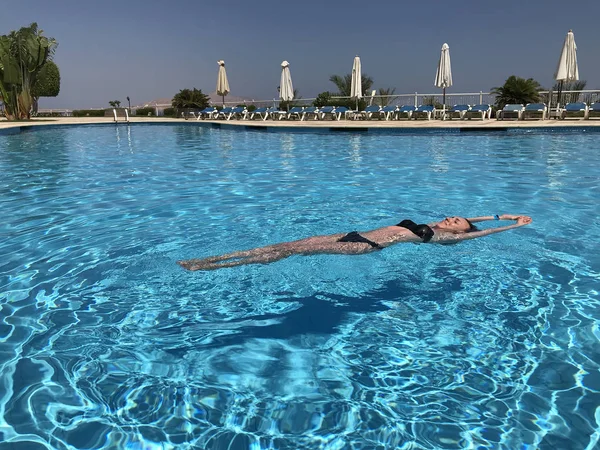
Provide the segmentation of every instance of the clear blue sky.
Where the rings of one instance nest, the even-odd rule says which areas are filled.
[[[62,84],[60,96],[41,100],[41,107],[78,108],[107,106],[109,100],[131,97],[133,105],[159,98],[171,98],[179,89],[195,87],[209,93],[215,91],[218,59],[225,59],[232,95],[263,99],[276,97],[282,60],[289,60],[294,86],[305,99],[335,87],[328,81],[330,75],[350,73],[354,55],[361,56],[363,71],[375,79],[374,88],[396,87],[396,93],[437,92],[432,83],[441,46],[446,41],[450,47],[454,85],[448,92],[476,92],[500,85],[510,74],[535,78],[545,87],[550,87],[566,31],[573,28],[578,49],[580,77],[588,81],[587,88],[600,89],[600,39],[598,32],[600,0],[528,0],[499,2],[467,0],[449,2],[405,1],[304,0],[300,1],[246,0],[118,0],[19,0],[3,8],[0,17],[0,35],[36,21],[48,36],[57,38],[59,45],[55,59],[61,70]]]

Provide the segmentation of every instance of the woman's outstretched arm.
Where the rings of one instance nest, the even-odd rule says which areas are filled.
[[[530,224],[532,221],[531,217],[527,216],[521,216],[503,215],[500,220],[516,220],[516,223],[511,225],[494,228],[455,235],[448,240],[452,241],[457,242],[459,241],[473,239],[497,233],[516,228]],[[446,239],[441,238],[439,242]]]
[[[498,220],[517,220],[517,218],[522,216],[515,215],[503,214],[504,215],[485,216],[469,218],[466,219],[472,223],[476,223],[485,221]]]
[[[508,225],[503,227],[491,228],[487,230],[476,231],[472,231],[469,233],[463,233],[457,234],[445,232],[437,233],[430,242],[432,244],[445,244],[443,245],[453,244],[470,239],[474,239],[496,233],[520,227],[531,224],[531,217],[527,216],[509,216],[518,222],[512,225]],[[501,219],[505,221],[509,219]]]

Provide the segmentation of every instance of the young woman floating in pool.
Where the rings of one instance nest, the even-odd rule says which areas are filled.
[[[428,224],[417,224],[409,220],[404,220],[396,225],[359,233],[355,231],[349,233],[315,236],[295,241],[283,243],[201,259],[178,261],[179,265],[189,270],[211,270],[249,264],[265,264],[277,261],[293,255],[336,254],[364,254],[379,250],[398,243],[415,243],[454,244],[464,240],[477,238],[519,227],[530,224],[532,220],[529,216],[506,215],[477,217],[468,219],[460,217],[449,217],[440,222]],[[490,220],[515,220],[515,224],[483,230],[479,230],[472,224]]]

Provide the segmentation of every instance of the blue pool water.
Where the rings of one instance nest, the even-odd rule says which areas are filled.
[[[57,128],[0,137],[0,442],[3,449],[341,449],[597,449],[600,433],[599,187],[600,143],[599,133],[442,135],[292,134],[159,125]],[[210,272],[185,272],[175,260],[207,256],[320,234],[367,229],[393,224],[406,217],[422,223],[451,215],[475,216],[517,212],[534,217],[530,226],[449,247],[405,244],[362,256],[335,255],[297,256],[269,265],[252,265]]]

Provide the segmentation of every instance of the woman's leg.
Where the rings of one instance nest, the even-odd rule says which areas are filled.
[[[214,258],[199,259],[183,261],[178,261],[178,264],[190,271],[205,270],[212,270],[250,264],[266,264],[286,258],[294,254],[288,251],[279,250],[265,251],[261,248],[259,252],[249,251],[250,255],[243,257],[236,257],[239,258],[231,262],[231,258],[219,260]]]
[[[228,267],[232,267],[249,264],[265,264],[280,260],[296,254],[308,255],[317,254],[362,254],[371,252],[376,250],[370,245],[362,242],[341,242],[337,241],[345,234],[338,234],[334,235],[319,236],[263,247],[200,259],[178,261],[178,264],[188,270],[211,270]]]

